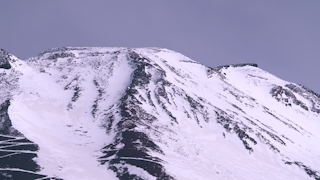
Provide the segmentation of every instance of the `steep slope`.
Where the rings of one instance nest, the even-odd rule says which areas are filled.
[[[0,176],[10,179],[20,173],[27,173],[40,179],[52,178],[63,179],[173,179],[320,179],[320,136],[319,132],[320,96],[308,88],[284,81],[260,69],[254,64],[232,65],[210,68],[200,64],[178,53],[166,49],[154,48],[57,48],[45,51],[37,57],[22,61],[2,50],[0,58],[1,88],[0,130],[1,144],[0,150],[2,163],[0,171]],[[33,165],[19,166],[8,158],[14,158],[21,154],[28,155],[24,161]],[[19,149],[27,143],[31,149]],[[20,139],[24,139],[23,143],[14,143]]]
[[[28,139],[19,131],[12,126],[12,123],[8,113],[8,108],[13,97],[21,91],[19,87],[19,77],[23,74],[10,66],[10,63],[16,63],[22,61],[17,58],[0,49],[0,160],[0,179],[30,179],[43,178],[47,176],[35,173],[40,170],[40,166],[33,160],[37,156],[37,152],[39,149],[38,145]]]

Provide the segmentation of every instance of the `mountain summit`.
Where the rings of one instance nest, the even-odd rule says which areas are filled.
[[[181,54],[167,49],[153,48],[51,48],[35,57],[24,61],[0,49],[0,179],[82,180],[118,179],[123,180],[209,180],[213,179],[230,180],[276,180],[289,179],[293,180],[312,179],[320,180],[320,96],[304,86],[282,80],[271,74],[258,68],[256,64],[243,64],[222,66],[214,68],[207,67]]]

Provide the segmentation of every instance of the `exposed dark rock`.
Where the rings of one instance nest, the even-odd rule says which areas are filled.
[[[320,172],[315,170],[314,170],[308,166],[307,166],[301,162],[296,162],[298,161],[291,162],[287,161],[286,163],[285,161],[285,164],[290,165],[296,165],[300,168],[304,170],[308,175],[316,180],[320,180]]]
[[[221,110],[217,110],[216,112],[217,118],[217,122],[223,126],[227,132],[232,133],[236,133],[241,141],[242,141],[246,149],[251,153],[253,152],[253,148],[251,147],[247,141],[248,140],[252,142],[255,146],[257,143],[257,142],[254,138],[250,137],[248,133],[246,131],[250,128],[242,124],[241,125],[237,122],[232,120],[232,119],[228,114]]]
[[[10,62],[9,64],[9,60],[10,58],[8,53],[2,49],[0,49],[0,70],[1,68],[6,69],[10,69],[11,67]]]
[[[43,178],[47,176],[43,175],[42,175],[31,172],[20,171],[16,170],[1,170],[0,173],[0,179],[3,180],[33,180]]]
[[[312,106],[310,109],[312,112],[316,112],[316,113],[320,114],[320,95],[316,93],[310,89],[302,85],[296,86],[298,85],[290,84],[285,85],[285,86],[294,92],[297,93],[311,102]],[[301,105],[299,104],[301,107],[307,110],[307,108],[309,109],[305,104]]]
[[[164,152],[150,139],[146,133],[136,130],[137,125],[157,131],[150,126],[156,119],[153,115],[149,114],[139,106],[143,103],[139,101],[140,97],[137,89],[142,89],[147,90],[145,86],[149,84],[151,80],[151,75],[144,70],[153,66],[149,64],[149,60],[141,56],[134,52],[129,52],[129,58],[134,62],[136,69],[133,73],[132,81],[122,98],[121,98],[119,106],[121,119],[116,125],[117,134],[114,140],[114,143],[108,145],[101,151],[106,155],[99,158],[102,164],[109,163],[108,167],[116,173],[119,179],[143,179],[137,175],[131,174],[128,170],[127,165],[131,165],[143,169],[151,175],[156,177],[158,180],[166,179],[170,180],[174,178],[167,174],[162,164],[162,160],[149,154],[151,151],[156,153],[163,154]],[[113,114],[110,113],[105,126],[109,131],[114,121]],[[165,90],[163,89],[157,92],[163,97],[167,97]],[[152,102],[150,95],[149,97],[149,102]],[[162,81],[158,81],[158,83],[163,83]],[[119,149],[116,147],[122,147]]]
[[[236,67],[242,67],[247,66],[258,67],[258,65],[254,63],[245,63],[241,64],[235,64],[227,65],[219,66],[212,69],[219,70],[223,68]]]
[[[52,59],[53,61],[53,59],[62,58],[70,57],[74,57],[76,56],[72,53],[65,53],[61,52],[63,53],[57,53],[51,55],[51,57],[50,55],[48,59]]]
[[[39,148],[38,145],[25,138],[21,133],[12,127],[11,121],[8,114],[8,108],[10,104],[9,99],[0,105],[0,170],[0,179],[7,180],[32,180],[46,177],[46,175],[38,174],[40,170],[40,166],[33,160],[37,156],[37,152]]]
[[[287,106],[291,106],[291,103],[295,104],[299,106],[303,109],[307,111],[309,110],[309,109],[306,104],[302,102],[303,101],[297,99],[296,97],[291,91],[280,86],[276,86],[272,88],[270,93],[272,94],[272,98],[273,96],[277,101],[281,101]]]

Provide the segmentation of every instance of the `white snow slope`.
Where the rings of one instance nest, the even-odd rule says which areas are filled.
[[[320,179],[320,96],[306,87],[282,80],[260,69],[254,64],[245,64],[225,66],[214,68],[207,67],[176,52],[165,49],[153,48],[58,48],[45,51],[36,57],[23,61],[10,54],[2,53],[3,59],[10,63],[11,68],[0,68],[0,162],[0,178],[5,179],[63,179],[67,180],[134,179],[151,179],[204,180],[218,179],[243,180]],[[17,164],[26,160],[13,160],[17,155],[34,155],[27,161],[34,163],[35,169],[29,169]],[[35,149],[22,149],[27,145],[32,145]]]

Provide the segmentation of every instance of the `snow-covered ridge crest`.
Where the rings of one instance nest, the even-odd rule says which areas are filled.
[[[68,47],[46,50],[36,57],[24,61],[18,60],[10,61],[11,69],[0,69],[4,80],[10,80],[7,72],[16,71],[16,86],[9,87],[1,84],[4,93],[0,111],[1,141],[0,152],[4,164],[11,161],[7,158],[15,157],[19,154],[32,163],[33,170],[13,163],[9,165],[3,164],[0,168],[0,178],[14,178],[26,173],[32,179],[44,179],[48,178],[65,179],[224,179],[320,179],[320,156],[319,111],[319,96],[305,87],[282,80],[250,63],[213,68],[207,67],[179,53],[167,49],[155,48],[78,48]],[[20,138],[28,139],[33,149],[20,150],[25,144],[12,145]],[[9,133],[8,128],[15,129],[18,133]]]

